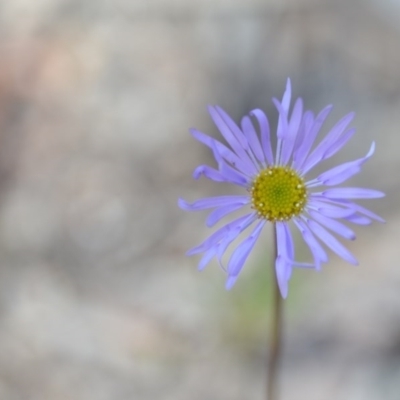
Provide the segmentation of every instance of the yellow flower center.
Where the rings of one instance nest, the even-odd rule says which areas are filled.
[[[252,199],[252,207],[256,210],[259,217],[266,219],[272,222],[288,220],[302,213],[305,207],[307,199],[307,190],[303,178],[300,177],[296,171],[288,167],[280,166],[272,166],[261,171],[254,180],[250,190]]]

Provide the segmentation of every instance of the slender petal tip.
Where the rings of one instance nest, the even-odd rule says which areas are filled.
[[[237,276],[229,276],[226,282],[225,286],[226,290],[231,290],[236,282],[237,278]]]
[[[286,262],[285,262],[281,256],[278,256],[275,265],[277,282],[280,292],[283,298],[286,299],[288,294],[288,281],[285,270],[287,266]]]
[[[191,209],[189,205],[184,199],[180,198],[178,200],[178,206],[182,209],[186,211],[191,211]]]

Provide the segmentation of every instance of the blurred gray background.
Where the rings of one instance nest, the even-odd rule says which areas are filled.
[[[221,105],[237,120],[254,107],[263,108],[276,123],[271,97],[281,97],[287,76],[292,78],[294,95],[303,97],[307,108],[317,111],[330,103],[334,104],[328,127],[349,111],[356,111],[356,137],[329,165],[365,155],[374,139],[378,151],[352,183],[385,191],[386,199],[364,203],[387,219],[387,224],[357,229],[358,239],[349,245],[361,262],[355,269],[334,256],[321,273],[295,271],[285,305],[285,344],[280,383],[283,400],[400,400],[400,213],[397,206],[400,199],[400,0],[247,0],[0,0],[0,400],[264,400],[271,289],[270,240],[267,230],[232,292],[224,291],[225,276],[214,262],[202,273],[196,272],[197,259],[183,256],[186,250],[202,241],[211,231],[204,226],[205,213],[185,213],[176,207],[179,195],[191,200],[236,190],[202,180],[193,182],[191,174],[196,165],[213,162],[209,151],[191,138],[187,128],[196,127],[215,136],[217,132],[205,110],[208,103]]]

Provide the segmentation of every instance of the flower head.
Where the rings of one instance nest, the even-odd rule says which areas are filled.
[[[265,114],[259,109],[252,110],[248,116],[244,116],[239,127],[223,109],[217,106],[209,108],[209,113],[229,147],[195,129],[190,130],[193,136],[211,149],[218,165],[218,170],[202,164],[196,168],[193,175],[196,180],[202,175],[216,182],[227,182],[241,187],[248,191],[241,195],[231,195],[200,199],[191,204],[180,198],[179,205],[184,210],[193,211],[213,209],[206,221],[207,226],[211,227],[227,215],[245,207],[249,209],[247,213],[220,228],[201,244],[188,251],[188,255],[204,253],[199,264],[200,271],[215,257],[222,263],[222,257],[230,244],[245,230],[255,223],[254,229],[234,250],[225,269],[228,276],[225,288],[230,289],[234,284],[246,260],[258,239],[264,226],[269,222],[273,223],[277,240],[276,275],[282,296],[287,297],[289,280],[294,266],[318,269],[329,260],[323,244],[349,263],[357,265],[357,260],[350,252],[333,234],[349,240],[355,240],[355,233],[342,222],[367,225],[374,220],[385,222],[377,215],[356,203],[352,200],[384,197],[382,192],[370,189],[351,187],[335,187],[359,172],[362,165],[374,154],[374,142],[364,157],[331,168],[313,179],[306,179],[307,173],[318,164],[336,154],[349,140],[356,130],[347,128],[354,116],[352,112],[340,120],[315,147],[316,138],[332,107],[327,105],[316,117],[311,111],[304,111],[301,97],[297,99],[290,114],[291,84],[289,79],[281,102],[273,99],[279,115],[276,135],[277,139],[276,152],[272,151],[269,122]],[[313,263],[300,263],[295,261],[294,246],[291,231],[292,225],[298,228],[313,257]],[[258,122],[259,134],[253,124],[253,120]]]

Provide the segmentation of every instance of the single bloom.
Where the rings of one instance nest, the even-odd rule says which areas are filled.
[[[211,228],[224,217],[242,208],[249,209],[244,215],[221,227],[201,244],[188,251],[188,255],[203,253],[198,267],[201,271],[215,256],[222,267],[222,258],[229,245],[245,230],[251,226],[256,225],[249,235],[234,249],[225,269],[228,275],[226,289],[232,288],[246,260],[258,239],[264,226],[269,222],[273,224],[275,230],[277,250],[275,265],[277,279],[281,294],[285,299],[288,292],[288,283],[294,266],[318,269],[329,260],[324,245],[349,263],[357,265],[357,260],[351,253],[334,235],[350,240],[355,240],[355,234],[344,222],[367,226],[374,220],[385,222],[378,215],[353,202],[354,199],[382,198],[385,194],[376,190],[354,187],[336,187],[360,171],[363,164],[373,155],[375,148],[374,141],[365,157],[341,164],[326,171],[310,181],[305,177],[316,165],[336,154],[353,136],[355,129],[347,129],[355,114],[349,113],[339,121],[318,144],[314,145],[318,134],[332,108],[328,105],[316,116],[310,111],[304,111],[302,98],[297,98],[290,113],[291,93],[291,83],[289,78],[281,101],[273,100],[279,116],[276,135],[276,152],[272,150],[269,121],[263,111],[255,109],[242,119],[239,127],[220,106],[209,106],[211,117],[229,146],[195,129],[190,129],[193,137],[211,149],[218,165],[218,170],[204,164],[196,168],[193,175],[196,180],[202,176],[216,182],[227,182],[241,187],[245,192],[241,195],[229,195],[200,199],[191,204],[179,198],[179,207],[188,211],[214,209],[206,218],[206,225]],[[296,263],[291,227],[296,227],[311,251],[313,263]],[[258,125],[259,134],[254,125],[255,120]]]

